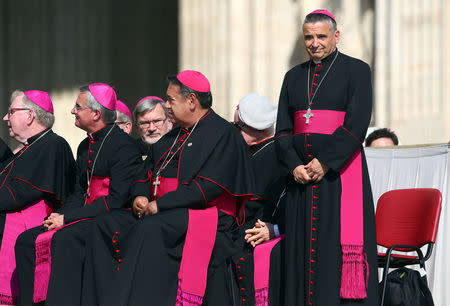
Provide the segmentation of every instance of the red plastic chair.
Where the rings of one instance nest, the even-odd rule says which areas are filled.
[[[425,261],[430,258],[436,238],[439,223],[442,201],[442,197],[440,191],[436,189],[426,188],[418,189],[404,189],[388,191],[379,198],[376,211],[376,220],[377,244],[387,248],[386,253],[378,253],[378,267],[384,267],[382,280],[383,288],[382,293],[381,304],[383,306],[386,287],[386,281],[389,268],[394,268],[418,264],[425,269]],[[408,252],[415,251],[418,256],[412,256],[404,254],[392,254],[392,250],[403,252]],[[424,257],[420,248],[427,245],[427,251]]]

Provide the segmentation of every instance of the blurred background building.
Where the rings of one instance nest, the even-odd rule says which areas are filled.
[[[374,108],[372,125],[391,128],[397,133],[402,144],[414,144],[447,142],[450,138],[450,108],[445,101],[450,97],[450,66],[446,52],[450,46],[445,31],[449,26],[450,4],[445,0],[314,0],[131,0],[127,1],[109,0],[1,0],[0,5],[0,65],[0,110],[4,115],[8,107],[10,94],[15,89],[42,89],[50,92],[56,111],[55,131],[69,140],[73,150],[86,133],[74,127],[70,111],[75,102],[79,86],[91,82],[106,82],[115,87],[119,98],[133,108],[139,98],[148,95],[165,96],[166,77],[184,69],[196,69],[202,71],[211,81],[215,111],[231,121],[234,109],[240,98],[254,90],[277,102],[284,73],[290,68],[307,59],[302,42],[301,24],[307,13],[318,8],[328,9],[335,14],[341,34],[340,50],[349,55],[363,59],[373,68]],[[4,123],[0,129],[1,136],[7,140],[7,128]]]

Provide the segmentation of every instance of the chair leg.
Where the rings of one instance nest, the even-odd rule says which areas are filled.
[[[387,282],[387,278],[389,270],[390,262],[391,258],[391,254],[392,250],[390,249],[388,249],[386,253],[386,261],[385,265],[383,269],[383,275],[382,282],[383,286],[381,300],[381,304],[379,305],[383,306],[384,304],[385,294]]]

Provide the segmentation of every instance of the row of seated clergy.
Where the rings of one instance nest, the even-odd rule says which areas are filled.
[[[228,291],[224,290],[225,274],[222,263],[235,252],[234,236],[237,220],[238,206],[245,200],[254,196],[253,177],[248,153],[244,142],[234,127],[214,113],[211,108],[212,99],[207,79],[196,71],[185,71],[170,79],[167,104],[170,120],[180,126],[151,147],[151,153],[143,170],[141,155],[134,141],[114,124],[116,96],[112,88],[104,84],[93,84],[82,88],[72,112],[75,116],[75,124],[88,132],[88,136],[80,145],[77,151],[76,172],[69,176],[76,179],[74,192],[64,199],[64,205],[46,219],[42,225],[25,231],[18,237],[15,248],[19,286],[19,298],[13,302],[23,305],[44,302],[48,305],[89,305],[106,300],[106,304],[128,304],[130,295],[137,301],[148,298],[148,288],[154,288],[153,299],[158,304],[172,304],[177,300],[183,302],[194,300],[198,303],[205,295],[205,303],[220,301],[228,305]],[[133,216],[128,209],[119,209],[125,205],[131,183],[136,173],[150,180],[135,183],[133,189]],[[98,233],[111,223],[120,227],[126,226],[130,231],[111,231],[109,236],[100,236],[104,243],[97,243]],[[146,286],[144,291],[134,284],[130,290],[138,289],[139,295],[122,289],[135,282],[127,282],[127,278],[146,280],[142,285],[154,282],[155,286]],[[149,267],[138,262],[147,262],[152,255],[156,258]],[[105,268],[92,262],[99,259],[104,264],[112,263]],[[144,268],[135,273],[136,263]],[[151,235],[142,240],[142,235],[149,231]],[[168,267],[158,274],[156,268]],[[167,278],[167,282],[161,281],[161,275]],[[168,287],[161,291],[157,285]],[[160,265],[167,260],[169,265]],[[196,239],[199,232],[202,239]]]

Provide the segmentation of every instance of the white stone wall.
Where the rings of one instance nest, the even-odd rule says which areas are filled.
[[[71,110],[75,104],[79,91],[78,87],[72,90],[68,90],[59,92],[55,91],[49,92],[53,103],[55,116],[55,122],[53,127],[53,131],[59,135],[64,137],[69,144],[76,159],[77,148],[79,144],[87,135],[85,131],[80,129],[75,126],[74,121],[75,123],[74,115],[71,114]]]
[[[298,15],[298,5],[297,1],[278,0],[184,0],[180,2],[180,70],[187,69],[195,69],[205,73],[211,83],[214,101],[213,106],[218,113],[230,120],[237,104],[239,99],[251,92],[256,91],[261,95],[269,97],[272,101],[277,102],[284,74],[289,69],[291,56],[296,44],[299,31]]]
[[[448,42],[446,29],[448,25],[449,7],[448,1],[442,0],[431,0],[427,1],[417,0],[400,0],[396,1],[384,0],[376,1],[375,78],[376,125],[380,127],[391,127],[398,135],[402,144],[435,143],[450,141],[450,131],[449,108],[446,102],[449,96]]]

